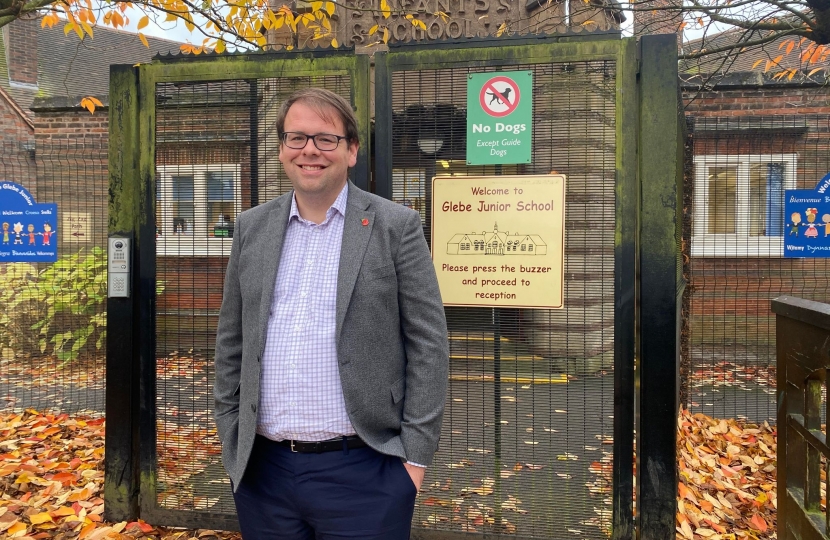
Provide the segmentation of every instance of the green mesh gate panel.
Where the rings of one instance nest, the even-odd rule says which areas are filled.
[[[70,135],[65,133],[49,138],[0,144],[0,181],[20,184],[30,192],[37,203],[57,203],[58,217],[49,224],[52,229],[51,246],[57,245],[58,261],[54,263],[1,262],[0,268],[0,410],[32,409],[57,412],[103,414],[105,393],[106,302],[107,146],[99,134],[83,136],[82,129]],[[35,246],[41,245],[45,219],[3,216],[0,221],[13,232],[15,223],[21,223],[25,234],[32,225]],[[86,121],[86,112],[53,113],[55,131],[65,130],[70,122]],[[28,235],[24,245],[4,244],[4,252],[11,248],[30,249]]]
[[[785,259],[782,254],[787,215],[768,216],[768,198],[783,200],[784,189],[813,189],[830,168],[830,115],[805,114],[784,116],[696,117],[690,119],[692,138],[691,170],[686,176],[686,190],[689,201],[685,227],[690,256],[687,273],[690,287],[688,313],[689,409],[720,418],[742,418],[757,422],[776,422],[776,397],[775,320],[770,308],[770,300],[783,294],[823,302],[830,298],[827,259]],[[822,236],[825,226],[817,215]]]
[[[614,414],[614,253],[616,165],[616,66],[613,60],[414,70],[403,69],[391,72],[392,146],[391,199],[419,210],[428,239],[431,224],[430,183],[432,176],[496,175],[561,173],[566,175],[565,310],[447,308],[451,356],[449,393],[439,451],[434,465],[428,469],[423,491],[417,503],[413,526],[420,529],[545,538],[606,538],[611,528],[611,478]],[[533,71],[533,153],[531,165],[466,166],[465,157],[467,74],[515,70]],[[444,141],[437,151],[419,141]]]
[[[171,65],[149,66],[146,73],[154,90],[153,109],[146,124],[155,143],[151,166],[154,179],[151,190],[154,255],[151,265],[155,280],[153,365],[145,365],[143,379],[149,409],[143,419],[147,435],[142,435],[141,516],[156,523],[233,529],[236,516],[230,485],[221,463],[221,449],[213,419],[214,352],[216,327],[226,268],[238,215],[243,211],[285,193],[291,187],[278,159],[278,141],[275,122],[279,106],[290,93],[309,86],[324,87],[350,99],[358,78],[363,80],[360,70],[309,68],[309,61],[290,74],[291,61],[258,67],[253,75],[250,64],[235,64],[226,70],[240,72],[238,79],[206,65],[182,64],[181,72]],[[367,114],[365,105],[359,105],[358,116]],[[282,76],[267,77],[262,74],[279,72]],[[361,126],[369,125],[365,116],[361,117]],[[173,74],[158,74],[168,68]],[[227,80],[213,80],[220,74]]]
[[[232,242],[236,217],[240,212],[287,192],[291,186],[279,163],[276,117],[280,104],[294,90],[317,85],[349,97],[349,79],[345,75],[315,78],[257,79],[194,83],[161,83],[157,85],[156,138],[156,261],[158,289],[156,327],[157,502],[161,508],[173,510],[204,510],[231,514],[235,513],[229,482],[221,465],[220,446],[212,419],[214,374],[212,358],[218,313],[221,304],[224,274]]]

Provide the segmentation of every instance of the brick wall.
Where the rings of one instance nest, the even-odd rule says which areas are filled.
[[[40,203],[53,202],[58,204],[59,224],[59,253],[64,254],[89,249],[95,246],[105,247],[108,218],[108,114],[106,106],[97,108],[94,115],[76,105],[80,99],[54,98],[37,98],[32,106],[34,113],[38,189],[37,198]],[[70,229],[69,219],[79,228]]]
[[[698,361],[712,362],[712,358],[728,358],[732,361],[774,365],[775,323],[769,307],[770,299],[786,294],[827,302],[830,297],[830,259],[786,259],[782,257],[696,257],[691,259],[689,275],[690,341]],[[796,182],[799,189],[811,189],[830,169],[830,88],[774,81],[757,73],[731,75],[712,91],[701,93],[690,87],[685,87],[686,113],[697,121],[719,119],[730,128],[726,131],[692,132],[694,155],[722,156],[772,154],[797,154]],[[692,203],[686,210],[686,218],[691,224],[697,210]],[[695,178],[694,173],[686,179],[686,190],[693,194]],[[759,129],[746,129],[754,123]],[[776,124],[788,129],[775,129]]]
[[[4,43],[7,57],[6,61],[8,68],[10,83],[18,83],[32,86],[36,86],[38,82],[38,41],[37,32],[39,23],[37,19],[22,20],[18,19],[4,28]]]
[[[36,171],[32,153],[26,147],[34,143],[33,129],[23,118],[20,113],[4,96],[0,95],[0,180],[12,181],[23,185],[36,196]]]

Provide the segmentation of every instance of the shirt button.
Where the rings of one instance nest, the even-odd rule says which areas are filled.
[[[304,291],[300,293],[300,297],[303,298],[307,297],[308,293]]]
[[[300,325],[296,325],[295,328],[296,331],[298,331],[302,330],[302,326]]]
[[[294,401],[293,401],[289,404],[293,407],[297,406],[296,405],[296,402]]]

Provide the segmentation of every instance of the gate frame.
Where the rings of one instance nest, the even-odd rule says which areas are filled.
[[[355,54],[352,48],[305,51],[286,51],[194,56],[156,56],[152,63],[135,66],[112,65],[110,79],[109,236],[131,237],[131,296],[127,299],[108,298],[107,383],[106,411],[109,421],[105,460],[105,515],[107,519],[122,521],[141,517],[156,524],[200,528],[206,525],[227,530],[239,530],[237,517],[212,512],[163,509],[157,504],[155,287],[156,283],[155,211],[156,84],[168,82],[204,82],[253,79],[316,77],[348,75],[361,142],[354,171],[355,184],[368,191],[370,176],[370,60],[368,56]]]
[[[551,62],[614,60],[617,67],[616,92],[616,150],[615,309],[614,456],[612,474],[612,539],[633,539],[637,531],[641,540],[663,540],[675,534],[677,470],[675,445],[678,398],[680,300],[684,287],[680,255],[683,146],[682,141],[683,120],[678,79],[676,41],[673,35],[619,39],[619,32],[524,37],[496,40],[435,42],[427,44],[416,42],[390,45],[390,52],[375,54],[376,194],[392,199],[392,75],[393,71],[473,67],[503,67]],[[456,538],[443,532],[418,530],[415,538],[429,540]],[[637,517],[634,508],[634,427],[640,435],[637,441]],[[487,535],[486,539],[517,539],[512,535]],[[649,474],[641,474],[643,463]]]
[[[383,83],[397,67],[509,65],[558,61],[612,60],[617,61],[616,140],[615,323],[614,439],[612,533],[615,539],[663,540],[675,534],[677,467],[675,458],[680,299],[684,287],[680,262],[683,126],[679,95],[676,40],[673,35],[618,39],[619,32],[600,34],[526,37],[393,46],[390,53],[376,53],[376,194],[391,197],[391,85]],[[346,49],[217,55],[156,57],[150,65],[111,67],[108,234],[132,237],[131,298],[108,300],[107,380],[106,410],[108,421],[105,469],[106,518],[120,522],[140,516],[160,525],[238,529],[237,519],[208,512],[161,509],[156,503],[156,492],[155,223],[149,219],[155,204],[155,83],[177,81],[210,81],[350,74],[352,101],[356,108],[363,140],[354,172],[361,188],[367,189],[370,169],[370,57]],[[637,427],[637,512],[634,516],[634,431]],[[484,535],[492,539],[517,537]]]

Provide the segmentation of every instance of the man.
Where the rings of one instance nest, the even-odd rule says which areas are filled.
[[[436,277],[417,212],[360,190],[347,180],[348,168],[355,166],[359,145],[357,123],[348,101],[323,89],[306,89],[289,96],[278,113],[279,158],[294,190],[237,216],[218,327],[216,351],[215,418],[223,449],[223,461],[231,479],[243,538],[310,539],[350,538],[392,540],[408,538],[417,490],[437,448],[447,384],[448,352],[446,323]]]

